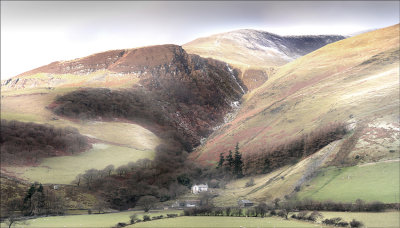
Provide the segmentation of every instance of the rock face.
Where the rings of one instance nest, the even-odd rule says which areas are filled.
[[[111,51],[71,61],[54,63],[31,71],[31,73],[43,72],[53,74],[62,73],[67,74],[82,75],[99,70],[106,70],[115,74],[134,76],[138,82],[128,89],[115,91],[107,89],[86,88],[69,93],[59,97],[51,107],[58,114],[76,118],[95,118],[102,117],[125,118],[130,120],[145,119],[159,125],[168,131],[173,130],[189,150],[195,146],[199,145],[202,138],[207,137],[215,126],[223,122],[223,118],[232,108],[231,104],[238,101],[247,89],[238,77],[238,72],[225,63],[217,60],[201,58],[197,55],[187,54],[180,46],[172,45],[162,45],[122,51]]]

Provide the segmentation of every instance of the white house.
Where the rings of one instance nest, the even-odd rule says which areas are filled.
[[[192,186],[192,192],[193,194],[197,194],[201,192],[205,192],[208,191],[208,184],[199,184],[201,185],[196,185]]]

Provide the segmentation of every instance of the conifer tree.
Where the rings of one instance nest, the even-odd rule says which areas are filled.
[[[217,167],[217,168],[221,168],[223,166],[225,159],[223,153],[220,153],[219,161]]]
[[[228,156],[227,156],[225,161],[226,161],[225,163],[227,167],[228,170],[232,170],[233,164],[234,164],[234,160],[232,155],[232,151],[230,149],[229,152]]]
[[[235,149],[234,159],[233,164],[234,165],[233,174],[234,174],[238,177],[242,177],[243,176],[243,172],[242,167],[243,169],[243,164],[242,157],[239,151],[239,145],[237,142]]]

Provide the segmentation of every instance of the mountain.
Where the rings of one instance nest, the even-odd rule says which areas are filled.
[[[173,142],[183,145],[186,150],[190,151],[212,132],[214,128],[222,123],[224,116],[236,107],[246,89],[238,77],[238,72],[227,64],[217,60],[203,58],[196,55],[186,53],[179,45],[160,45],[133,49],[109,51],[69,61],[55,62],[22,74],[2,82],[2,94],[1,113],[3,119],[50,124],[56,127],[72,126],[88,138],[93,145],[91,150],[83,152],[82,160],[93,159],[92,155],[106,151],[125,152],[115,164],[127,163],[136,160],[129,157],[137,153],[136,159],[154,157],[156,147],[161,144]],[[8,167],[8,172],[14,175],[28,177],[40,181],[49,174],[55,178],[58,174],[51,172],[39,175],[45,167],[40,165],[50,160],[46,159],[36,168],[30,168],[24,172],[22,168]],[[107,162],[98,160],[99,164],[85,164],[86,169],[95,168],[104,168]],[[62,165],[46,164],[56,170]],[[75,176],[59,179],[65,181]]]
[[[271,201],[276,198],[285,199],[289,198],[353,202],[357,199],[394,203],[398,202],[399,186],[399,147],[400,141],[399,126],[399,61],[400,57],[399,36],[399,24],[393,26],[365,33],[330,44],[295,60],[279,68],[272,78],[243,97],[242,105],[234,118],[209,136],[205,143],[190,155],[191,159],[205,165],[216,164],[221,154],[227,156],[229,150],[233,150],[238,143],[244,159],[244,172],[252,173],[252,167],[257,166],[260,174],[254,177],[255,186],[247,188],[243,187],[250,177],[229,183],[226,189],[221,191],[215,201],[218,205],[232,206],[236,204],[235,199],[242,198],[256,201]],[[304,151],[308,140],[324,134],[335,124],[344,124],[348,132],[344,138],[333,141],[314,140],[315,144],[323,142],[325,146],[314,154],[308,154],[295,158],[288,155]]]
[[[381,156],[377,151],[387,151],[388,147],[397,150],[398,138],[398,115],[399,101],[398,97],[399,87],[398,83],[399,71],[399,25],[373,31],[330,44],[283,66],[266,82],[261,86],[245,96],[243,104],[235,119],[228,123],[219,130],[212,134],[206,144],[192,156],[201,161],[216,161],[220,152],[225,152],[234,147],[237,141],[242,147],[244,153],[253,153],[262,149],[271,144],[293,137],[308,133],[314,129],[336,122],[352,123],[359,127],[363,126],[362,137],[351,154],[369,154],[368,158],[363,156],[367,160],[372,160]],[[380,140],[387,140],[387,144],[381,146]]]
[[[262,84],[274,71],[275,67],[281,66],[328,44],[345,38],[344,36],[336,35],[304,36],[281,36],[267,32],[249,29],[243,29],[230,32],[218,34],[207,37],[200,38],[183,45],[183,48],[189,53],[197,54],[203,57],[208,57],[224,61],[242,70],[241,78],[250,90],[255,88]]]

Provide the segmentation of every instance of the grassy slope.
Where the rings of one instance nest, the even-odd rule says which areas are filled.
[[[310,223],[300,221],[292,220],[287,220],[280,218],[275,217],[261,218],[230,217],[214,217],[210,216],[204,217],[203,216],[187,217],[185,216],[172,219],[165,219],[142,223],[135,224],[127,227],[272,227],[315,227],[315,225]]]
[[[218,34],[210,37],[202,38],[188,43],[182,46],[189,53],[196,54],[206,58],[211,58],[220,60],[230,64],[242,72],[241,76],[240,76],[249,90],[256,88],[266,81],[269,76],[276,70],[274,69],[291,61],[278,56],[268,55],[265,51],[257,50],[252,50],[249,53],[249,49],[241,44],[224,39],[220,37],[223,34]],[[251,71],[254,70],[258,72],[250,76],[246,75],[246,71]]]
[[[256,203],[263,202],[271,203],[276,198],[284,199],[285,195],[290,195],[298,184],[300,179],[305,175],[307,169],[315,163],[315,161],[321,161],[320,166],[322,166],[330,162],[339,149],[342,142],[342,140],[332,143],[319,151],[294,165],[283,167],[267,174],[251,177],[247,177],[235,180],[227,184],[226,189],[217,189],[218,196],[212,201],[218,206],[237,206],[237,199],[248,199]],[[250,181],[250,178],[254,178],[255,185],[250,187],[245,187],[246,182]]]
[[[124,147],[117,146],[106,144],[94,144],[91,150],[71,156],[61,156],[44,159],[38,166],[32,167],[10,167],[6,168],[7,171],[17,176],[33,182],[37,181],[41,183],[46,183],[69,184],[73,181],[78,174],[83,173],[87,170],[93,168],[100,170],[111,164],[117,167],[126,164],[131,161],[135,161],[142,158],[152,158],[154,155],[154,151],[145,151]]]
[[[53,100],[57,96],[76,89],[77,88],[57,88],[53,90],[39,88],[37,89],[26,89],[2,92],[1,115],[2,119],[42,123],[48,123],[57,127],[61,127],[70,126],[75,127],[83,134],[89,137],[100,141],[104,148],[98,146],[86,152],[72,156],[64,156],[44,159],[37,167],[2,167],[3,171],[13,173],[33,181],[39,181],[43,183],[55,183],[66,184],[73,180],[77,174],[91,168],[101,169],[110,164],[114,164],[116,167],[141,158],[153,158],[155,147],[161,142],[159,138],[150,131],[138,125],[134,124],[119,122],[111,122],[89,121],[74,122],[54,115],[46,108]]]
[[[358,150],[371,150],[379,147],[377,153],[386,153],[393,148],[398,151],[395,146],[398,142],[399,89],[398,80],[399,38],[398,34],[399,26],[394,26],[353,37],[328,45],[322,48],[283,66],[274,76],[260,87],[247,95],[239,113],[234,120],[213,134],[202,148],[200,148],[191,157],[204,162],[217,160],[220,152],[226,152],[239,142],[244,152],[249,153],[257,151],[272,143],[311,131],[316,128],[335,121],[352,122],[366,121],[377,127],[371,134],[368,142],[361,147],[357,147]],[[383,146],[378,145],[377,138],[391,143]]]
[[[387,203],[400,202],[399,196],[400,194],[399,178],[400,164],[398,160],[393,162],[383,162],[375,164],[366,165],[342,168],[336,168],[332,167],[321,170],[317,177],[312,180],[310,185],[301,190],[298,195],[300,199],[306,198],[310,198],[321,201],[326,200],[353,202],[359,198],[367,202],[375,201],[377,200]]]
[[[306,133],[316,128],[335,121],[342,121],[358,126],[364,125],[361,136],[347,157],[348,161],[365,163],[397,159],[399,155],[399,87],[398,82],[399,70],[399,25],[333,43],[282,67],[274,76],[261,87],[247,95],[238,116],[231,122],[212,134],[204,145],[191,155],[193,159],[205,163],[212,163],[216,161],[220,152],[225,152],[234,148],[236,142],[240,142],[241,150],[245,153],[255,152],[277,141]],[[285,167],[270,174],[255,177],[256,186],[247,188],[243,187],[250,178],[234,181],[215,199],[217,204],[235,206],[238,198],[246,198],[256,201],[270,201],[276,197],[282,198],[291,193],[311,161],[309,157],[294,166]],[[368,200],[379,200],[387,202],[399,201],[394,199],[395,187],[399,185],[399,179],[393,166],[389,174],[375,173],[370,175],[365,179],[359,178],[365,188],[372,189],[377,185],[382,185],[377,189],[388,188],[389,192],[372,190],[371,194],[364,193],[360,196]],[[332,193],[336,194],[335,200],[345,201],[357,199],[350,189],[356,189],[359,182],[353,182],[342,187],[337,183],[326,197],[333,197]],[[340,150],[344,140],[340,140],[321,165],[328,165]],[[318,183],[314,181],[310,187],[315,188]],[[350,171],[365,170],[354,167]],[[369,172],[380,171],[370,167]],[[271,177],[278,176],[266,185]],[[319,153],[328,153],[327,148]],[[358,154],[361,159],[354,159]],[[389,182],[390,177],[395,182]],[[334,191],[337,187],[341,191]]]

